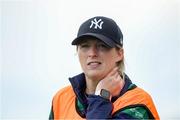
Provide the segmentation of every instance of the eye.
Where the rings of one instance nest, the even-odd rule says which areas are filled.
[[[103,44],[99,44],[98,46],[102,48],[107,48],[107,46]]]
[[[103,43],[99,43],[97,46],[99,49],[104,50],[109,50],[110,48],[110,47]]]
[[[81,43],[80,48],[87,48],[91,46],[88,44],[82,44]]]
[[[90,44],[86,43],[83,43],[79,45],[79,47],[82,51],[86,51],[91,47]]]

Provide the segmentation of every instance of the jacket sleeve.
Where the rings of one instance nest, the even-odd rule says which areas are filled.
[[[113,104],[108,100],[99,96],[93,95],[89,95],[87,99],[88,99],[88,106],[86,115],[86,119],[154,119],[151,113],[148,108],[144,105],[135,105],[129,106],[120,110],[119,110],[113,114],[112,113],[113,108]]]

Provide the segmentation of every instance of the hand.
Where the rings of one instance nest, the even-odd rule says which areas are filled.
[[[108,90],[111,94],[112,96],[116,96],[119,95],[119,94],[122,89],[124,85],[124,81],[120,76],[118,71],[118,67],[115,67],[108,75],[104,77],[105,78],[101,80],[98,84],[96,88],[96,91],[98,91],[102,89],[104,89]]]

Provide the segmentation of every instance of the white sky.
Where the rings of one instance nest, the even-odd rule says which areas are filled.
[[[160,115],[161,119],[180,119],[179,111],[180,101],[180,35],[180,19],[180,2],[177,0],[112,0],[110,1],[102,0],[23,0],[1,0],[0,4],[1,12],[1,22],[0,26],[1,30],[0,65],[1,79],[0,83],[1,87],[0,112],[1,118],[6,119],[47,119],[50,111],[52,97],[59,89],[69,84],[68,77],[71,77],[81,72],[74,46],[71,46],[71,42],[76,36],[80,24],[91,17],[100,15],[109,17],[114,19],[120,27],[124,35],[124,44],[126,64],[126,72],[135,84],[144,89],[151,94]]]

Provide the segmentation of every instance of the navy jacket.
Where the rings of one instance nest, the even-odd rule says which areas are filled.
[[[113,97],[112,97],[111,101],[96,95],[89,95],[85,94],[86,85],[85,76],[83,73],[68,79],[70,82],[76,95],[76,111],[82,118],[91,119],[152,119],[154,118],[152,114],[148,108],[144,105],[132,105],[117,111],[117,112],[112,115],[113,105],[112,103],[119,97],[120,97],[125,93],[130,90],[134,89],[136,87],[135,83],[134,85],[126,74],[125,77],[125,84],[123,88],[119,94],[119,96]],[[49,117],[49,119],[53,119],[53,111],[52,108]],[[137,113],[139,114],[134,114]]]

